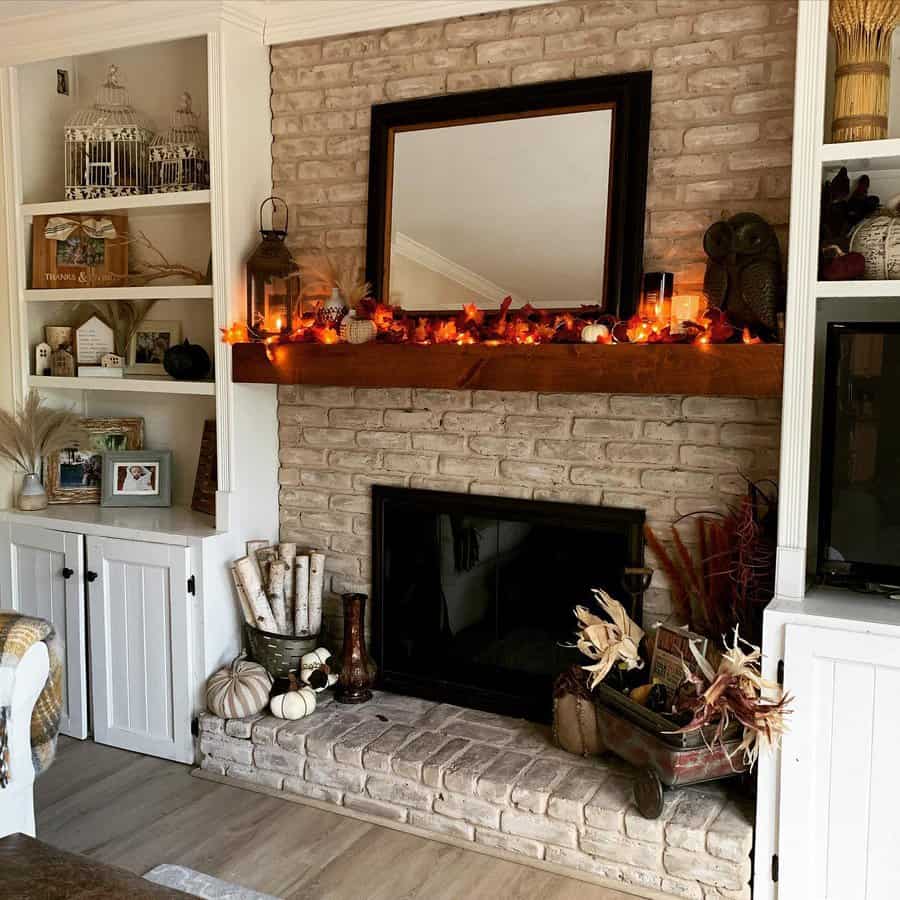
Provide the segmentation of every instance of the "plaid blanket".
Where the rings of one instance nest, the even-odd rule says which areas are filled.
[[[54,758],[62,705],[62,643],[49,622],[10,611],[0,612],[0,687],[13,684],[14,671],[28,649],[39,641],[45,642],[48,648],[50,668],[48,679],[34,707],[31,723],[31,745],[35,774],[39,775],[49,767]],[[5,787],[10,777],[7,744],[6,723],[8,718],[10,697],[0,691],[0,787]]]

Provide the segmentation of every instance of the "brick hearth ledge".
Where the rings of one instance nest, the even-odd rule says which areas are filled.
[[[717,785],[668,792],[663,814],[656,821],[643,818],[632,803],[632,770],[612,758],[580,758],[553,746],[547,727],[477,711],[377,691],[374,700],[361,706],[344,706],[323,693],[313,716],[291,722],[267,716],[225,720],[206,714],[201,717],[201,770],[244,786],[257,785],[300,798],[310,798],[452,838],[541,860],[604,879],[681,898],[749,900],[750,856],[753,832],[751,812]]]

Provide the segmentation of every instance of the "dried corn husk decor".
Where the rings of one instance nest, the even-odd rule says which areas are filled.
[[[676,703],[677,710],[692,712],[691,721],[673,734],[700,731],[710,725],[716,725],[711,745],[724,745],[724,733],[736,719],[743,727],[743,738],[731,756],[742,754],[745,765],[752,769],[761,749],[777,746],[785,729],[785,716],[789,714],[790,695],[782,695],[779,684],[762,678],[760,668],[761,651],[759,647],[742,640],[736,627],[731,647],[725,643],[725,650],[716,670],[691,642],[690,648],[698,667],[696,674],[683,662],[685,681]],[[764,691],[778,700],[763,699]]]
[[[639,645],[644,636],[643,630],[630,619],[622,605],[602,589],[594,589],[592,593],[600,606],[609,615],[609,620],[598,617],[583,606],[576,606],[575,614],[581,626],[577,634],[576,646],[594,664],[581,667],[591,674],[588,687],[591,691],[605,679],[615,664],[627,671],[644,668],[644,661],[639,652]]]
[[[836,52],[835,87],[832,129],[832,140],[836,142],[881,139],[887,135],[887,116],[890,88],[890,60],[892,33],[900,21],[900,4],[893,0],[831,0],[830,25],[835,38]]]

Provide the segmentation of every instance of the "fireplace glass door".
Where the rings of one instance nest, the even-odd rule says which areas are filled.
[[[603,588],[627,604],[620,582],[624,566],[641,565],[643,512],[376,487],[374,648],[385,687],[451,702],[540,719],[550,718],[552,681],[562,671],[583,658],[572,645],[575,621],[572,608],[578,604],[593,606],[591,588]]]

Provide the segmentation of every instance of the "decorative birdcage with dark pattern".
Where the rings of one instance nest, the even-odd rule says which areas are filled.
[[[183,92],[179,106],[173,114],[170,129],[152,139],[149,151],[149,193],[163,193],[179,191],[201,190],[209,187],[209,168],[206,139],[199,127],[199,117],[192,109],[191,93]]]
[[[87,199],[146,194],[148,170],[148,150],[153,133],[146,121],[132,108],[128,92],[119,81],[119,71],[117,65],[109,65],[106,82],[98,89],[94,106],[77,112],[65,125],[66,199]]]

